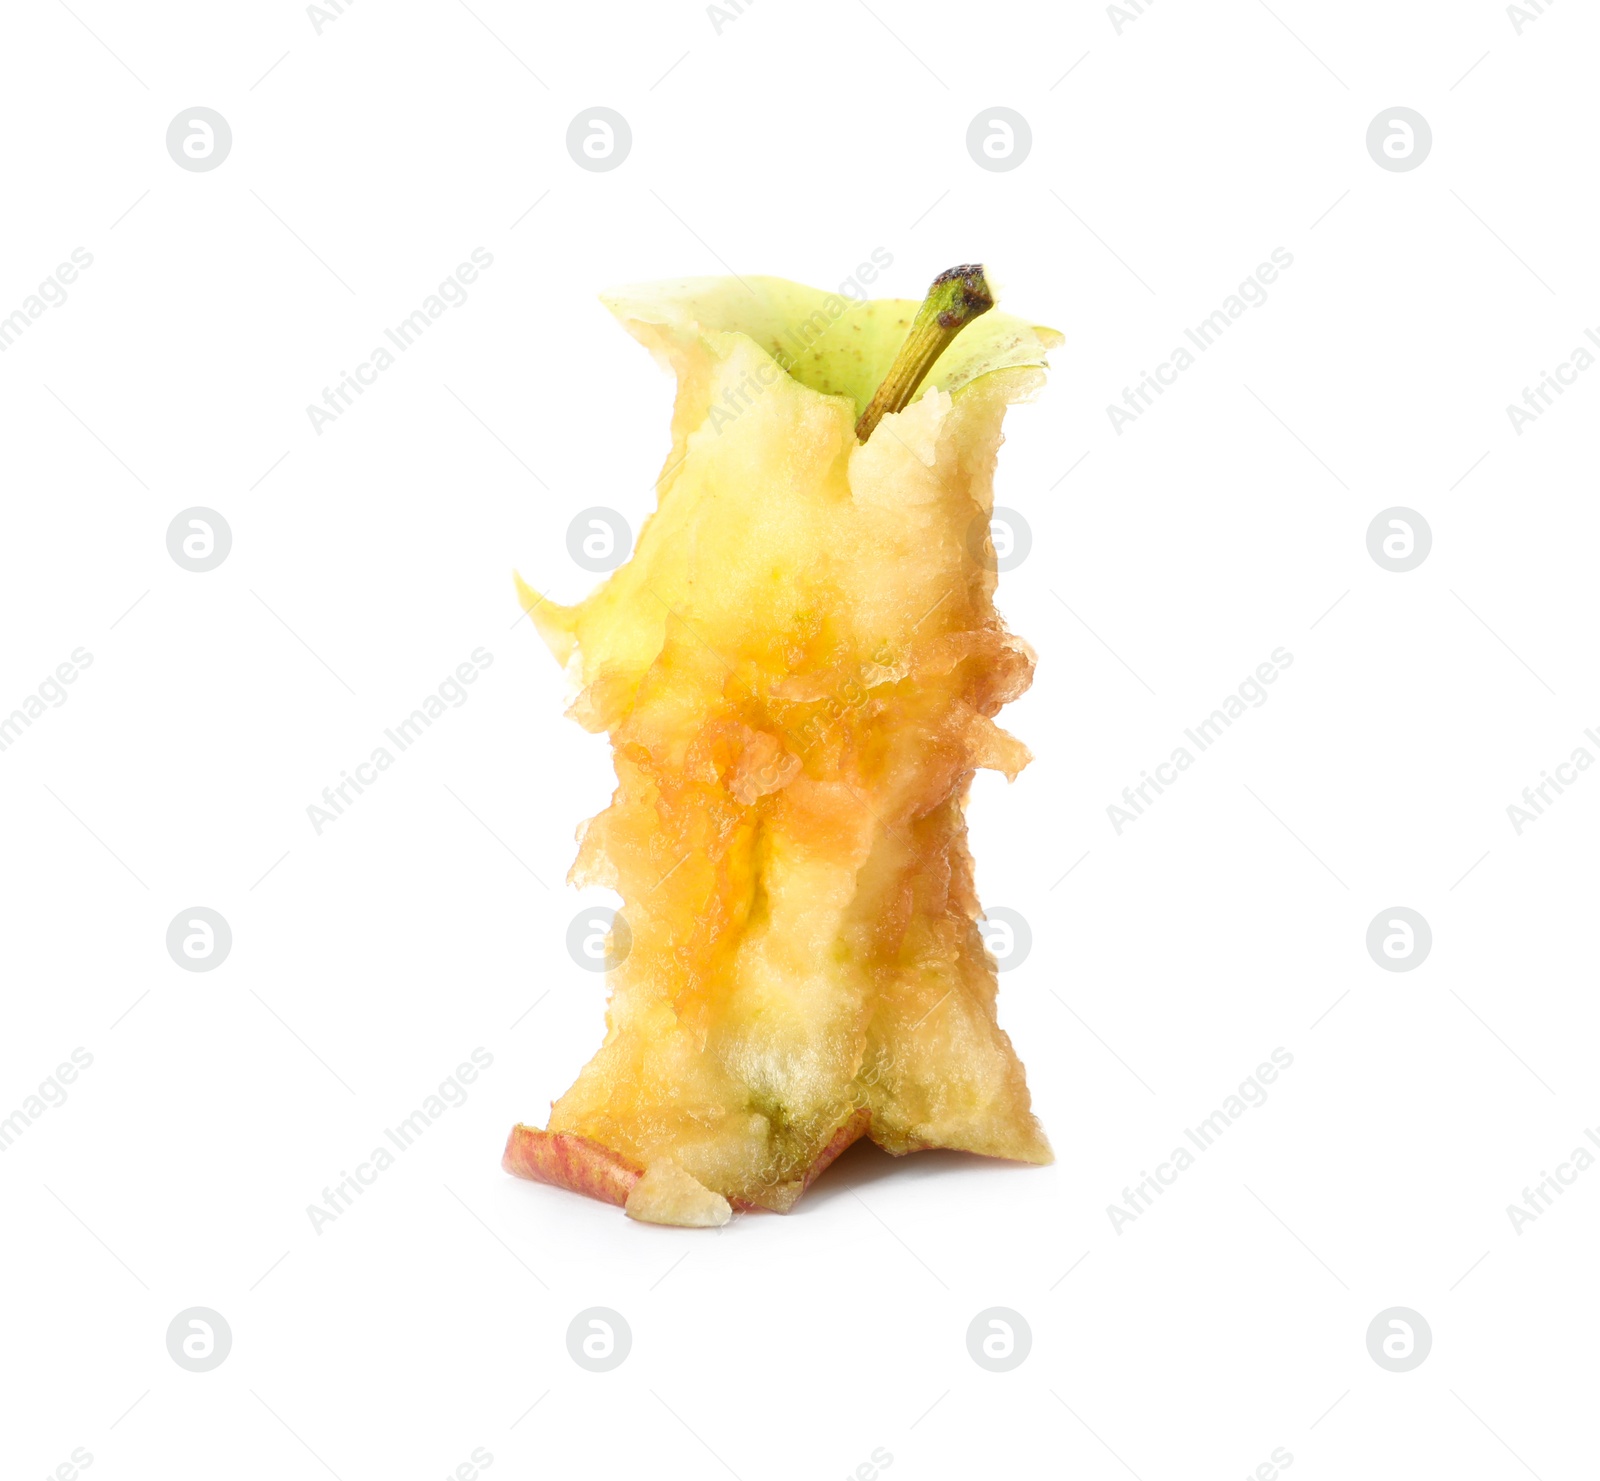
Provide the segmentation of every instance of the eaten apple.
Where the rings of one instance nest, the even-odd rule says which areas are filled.
[[[940,274],[925,300],[849,301],[776,278],[699,279],[621,289],[606,305],[677,377],[671,449],[633,555],[581,604],[560,607],[518,582],[525,609],[575,686],[571,716],[610,737],[618,785],[609,806],[582,828],[572,882],[618,891],[633,945],[611,974],[605,1041],[540,1129],[517,1125],[504,1153],[508,1172],[605,1199],[650,1222],[715,1226],[736,1209],[787,1210],[831,1160],[863,1134],[893,1154],[946,1147],[1034,1164],[1052,1160],[1017,1057],[996,1019],[997,969],[983,942],[963,807],[976,767],[1016,776],[1030,756],[993,718],[1032,682],[1033,650],[1007,630],[994,605],[996,565],[986,539],[1004,410],[1038,391],[1056,333],[997,311],[980,266]]]

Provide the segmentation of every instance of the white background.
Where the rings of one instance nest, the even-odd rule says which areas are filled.
[[[101,1477],[443,1478],[483,1447],[499,1476],[848,1477],[881,1448],[890,1476],[1245,1477],[1282,1448],[1299,1478],[1593,1475],[1598,1169],[1517,1234],[1505,1209],[1599,1125],[1592,890],[1600,776],[1590,772],[1518,836],[1505,809],[1600,726],[1593,657],[1595,369],[1518,436],[1504,410],[1598,325],[1592,12],[1564,3],[1518,31],[1499,3],[1157,3],[1118,28],[1102,6],[761,2],[716,24],[698,4],[357,3],[318,32],[300,5],[16,0],[5,14],[3,316],[80,246],[95,262],[0,358],[6,534],[0,549],[0,711],[10,712],[80,645],[94,662],[0,760],[5,953],[0,1115],[14,1110],[79,1045],[94,1065],[0,1157],[0,1470],[41,1478],[82,1446]],[[665,1230],[499,1171],[506,1129],[543,1116],[601,1038],[604,987],[566,956],[572,830],[609,795],[607,747],[563,718],[563,679],[517,610],[510,572],[567,601],[592,582],[566,555],[567,522],[590,504],[643,518],[666,446],[670,383],[595,301],[610,284],[731,268],[835,285],[879,247],[895,262],[874,290],[914,297],[949,264],[987,261],[1010,309],[1065,331],[1043,399],[1013,412],[997,495],[1032,525],[1032,555],[1001,583],[1003,611],[1041,655],[1036,687],[1003,718],[1037,755],[1015,787],[981,775],[970,810],[982,894],[1032,922],[1032,954],[1002,978],[1001,1006],[1059,1160],[1047,1170],[853,1150],[789,1217],[745,1216],[718,1233]],[[479,645],[495,659],[463,704],[318,837],[305,811]],[[321,436],[304,410],[479,246],[495,258],[469,296]],[[1106,810],[1279,645],[1295,656],[1269,697],[1120,835]],[[347,1214],[315,1234],[305,1209],[480,1045],[494,1066]],[[1280,246],[1295,263],[1220,344],[1119,436],[1105,410]],[[1280,1045],[1294,1065],[1154,1207],[1117,1233],[1106,1209]],[[180,972],[164,949],[168,922],[194,904],[221,911],[235,939],[218,971]],[[585,173],[565,152],[569,120],[598,104],[630,120],[633,152],[615,172]],[[1395,904],[1422,912],[1435,944],[1417,971],[1385,973],[1365,951],[1368,922]],[[1414,173],[1379,169],[1364,144],[1373,115],[1400,104],[1429,119],[1433,152]],[[233,151],[212,173],[178,169],[163,142],[171,118],[199,104],[228,118]],[[181,570],[164,547],[172,516],[195,504],[221,511],[235,543],[212,573]],[[191,1305],[220,1311],[234,1334],[226,1363],[194,1375],[167,1356],[167,1323]],[[1364,543],[1373,515],[1400,504],[1427,518],[1434,549],[1410,574],[1381,570]],[[1030,120],[1033,151],[1015,171],[985,172],[965,150],[968,122],[998,104]],[[622,1313],[634,1336],[627,1362],[595,1375],[568,1358],[567,1323],[592,1305]],[[992,1305],[1020,1312],[1033,1333],[1027,1362],[995,1375],[967,1356],[967,1324]],[[1426,1362],[1392,1374],[1367,1354],[1367,1324],[1391,1305],[1421,1312],[1434,1334]]]

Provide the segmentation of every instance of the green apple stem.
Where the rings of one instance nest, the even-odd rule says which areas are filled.
[[[866,442],[884,414],[898,413],[908,405],[935,362],[967,324],[993,307],[994,300],[980,263],[953,267],[935,277],[891,368],[854,428],[858,441]]]

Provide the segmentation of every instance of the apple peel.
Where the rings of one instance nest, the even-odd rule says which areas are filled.
[[[516,1176],[562,1188],[620,1206],[626,1206],[630,1194],[645,1170],[600,1143],[570,1132],[549,1132],[518,1123],[511,1130],[502,1159],[503,1170]]]

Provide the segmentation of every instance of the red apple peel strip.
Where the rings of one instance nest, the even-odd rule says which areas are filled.
[[[623,1207],[634,1185],[645,1170],[596,1141],[571,1133],[550,1133],[518,1122],[509,1135],[502,1161],[503,1170],[516,1176],[562,1188]]]
[[[558,1187],[623,1207],[644,1170],[612,1150],[588,1138],[570,1133],[550,1133],[518,1122],[509,1135],[502,1161],[503,1169],[514,1176]],[[825,1147],[809,1165],[800,1192],[805,1191],[838,1156],[869,1130],[870,1112],[862,1108],[841,1125]],[[755,1211],[761,1206],[736,1197],[731,1202],[742,1212]]]

